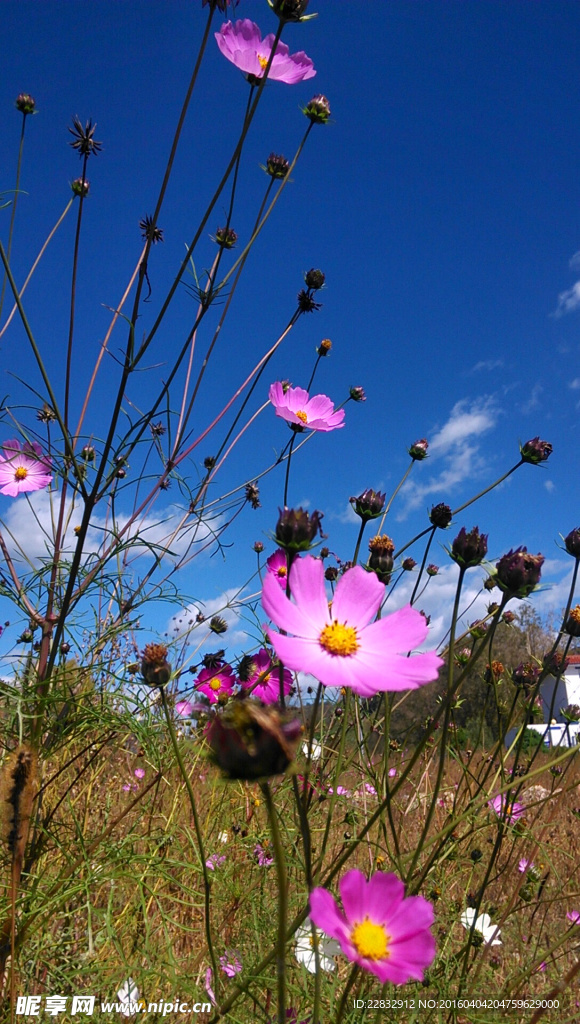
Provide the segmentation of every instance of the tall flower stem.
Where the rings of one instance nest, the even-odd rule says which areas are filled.
[[[277,875],[278,899],[278,921],[276,951],[277,990],[278,996],[277,1018],[278,1024],[286,1024],[286,987],[285,968],[286,924],[288,908],[288,882],[285,855],[280,833],[277,814],[268,782],[263,782],[260,787],[264,796],[270,828]]]
[[[23,117],[21,129],[14,195],[12,206],[7,247],[7,255],[8,261],[10,260],[16,211],[22,163],[25,129],[27,114],[23,111]],[[0,297],[0,317],[1,317],[8,275],[4,274],[1,294]]]
[[[287,506],[290,468],[292,453],[297,434],[294,432],[290,443],[287,460],[285,479],[283,502],[283,507],[286,508]]]
[[[353,556],[353,565],[356,567],[360,548],[363,536],[368,520],[362,519],[356,543]]]
[[[168,730],[175,757],[188,794],[198,846],[204,882],[204,919],[206,940],[213,970],[213,975],[217,993],[219,982],[218,970],[211,930],[211,885],[207,866],[202,833],[194,794],[190,778],[185,767],[177,739],[166,694],[165,687],[160,687],[160,693]]]
[[[350,973],[345,985],[340,1002],[334,1024],[341,1024],[345,1013],[348,997],[359,973],[359,966],[355,963],[351,969]]]
[[[394,500],[394,499],[408,477],[412,469],[415,460],[411,460],[411,462],[399,483],[390,498],[386,506],[377,531],[377,534],[381,534],[383,529],[386,517]]]

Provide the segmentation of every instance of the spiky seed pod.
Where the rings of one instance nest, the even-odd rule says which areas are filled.
[[[37,762],[35,753],[26,745],[20,745],[7,759],[0,773],[0,799],[2,826],[1,838],[6,844],[14,861],[22,861],[24,854],[28,833],[28,827],[36,790],[37,776]]]

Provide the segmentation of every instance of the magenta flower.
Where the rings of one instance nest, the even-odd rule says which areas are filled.
[[[580,912],[576,910],[572,910],[574,911],[567,912],[566,917],[571,923],[576,925],[580,925]]]
[[[344,426],[345,409],[335,411],[331,399],[324,395],[317,395],[310,398],[307,391],[298,387],[288,389],[285,393],[281,382],[276,382],[270,386],[269,393],[270,402],[274,405],[277,415],[290,423],[307,429],[325,432]]]
[[[274,704],[280,700],[280,685],[279,668],[274,663],[271,653],[263,647],[252,659],[252,671],[247,681],[244,685],[249,690],[252,697],[266,704]],[[293,683],[291,673],[285,668],[283,674],[283,689],[285,695],[289,694]]]
[[[522,817],[525,811],[525,807],[519,803],[515,802],[511,803],[506,803],[505,795],[500,794],[488,802],[488,806],[495,811],[498,816],[504,818],[507,823],[510,824],[515,822]]]
[[[282,548],[278,548],[266,561],[267,571],[273,574],[283,590],[285,590],[288,575],[287,558],[286,553]]]
[[[206,861],[206,867],[210,870],[214,871],[224,863],[226,859],[225,855],[220,856],[216,854],[209,857]]]
[[[217,703],[220,697],[225,696],[230,696],[237,681],[232,669],[230,665],[225,665],[215,669],[203,668],[196,680],[195,688],[209,699],[210,703]]]
[[[238,973],[242,971],[242,963],[236,951],[226,951],[225,954],[219,958],[220,967],[225,974],[229,977],[233,977]]]
[[[368,882],[362,872],[354,869],[345,874],[339,884],[344,910],[343,914],[332,896],[325,888],[315,888],[310,895],[310,916],[315,925],[338,941],[344,954],[352,961],[377,976],[382,983],[404,984],[410,980],[422,981],[425,969],[432,963],[435,955],[435,941],[429,929],[435,919],[432,905],[421,896],[404,897],[404,884],[396,875],[376,872]]]
[[[50,471],[50,456],[43,456],[40,446],[35,442],[22,444],[15,438],[4,443],[0,450],[0,494],[15,497],[22,493],[35,491],[46,487],[53,480]]]
[[[253,852],[259,866],[262,867],[268,867],[272,865],[274,861],[274,859],[260,843],[257,843]]]
[[[140,780],[144,778],[146,773],[144,769],[142,768],[135,768],[134,773],[135,777]]]
[[[269,60],[275,36],[271,33],[262,40],[259,26],[248,19],[242,19],[233,23],[229,21],[224,24],[219,33],[214,34],[221,53],[241,71],[255,79],[261,79]],[[290,55],[288,45],[278,42],[268,75],[269,80],[277,80],[290,85],[314,77],[316,73],[312,60],[302,51]]]
[[[362,696],[373,696],[379,692],[414,689],[435,679],[443,662],[434,652],[407,657],[408,652],[423,642],[427,634],[427,625],[423,616],[409,605],[377,621],[373,621],[384,597],[385,587],[373,573],[368,573],[360,566],[347,570],[338,582],[330,611],[325,591],[323,562],[307,555],[294,560],[290,573],[290,586],[295,603],[284,594],[270,573],[263,581],[262,605],[277,627],[295,635],[289,636],[270,632],[270,640],[278,657],[290,669],[309,673],[326,686],[349,687]]]
[[[534,863],[525,858],[521,858],[518,864],[518,871],[523,874],[530,870],[534,869]]]

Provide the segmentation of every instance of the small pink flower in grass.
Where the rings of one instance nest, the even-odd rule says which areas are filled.
[[[341,785],[338,785],[336,789],[336,793],[341,796],[350,797],[351,795],[351,791]],[[333,787],[329,787],[328,792],[331,796],[335,791]]]
[[[50,472],[50,457],[42,455],[42,450],[36,442],[22,444],[17,440],[13,439],[4,443],[0,449],[0,494],[15,497],[22,493],[35,491],[46,487],[53,481]]]
[[[230,665],[226,665],[215,669],[204,668],[198,675],[195,686],[198,691],[202,693],[209,699],[210,703],[217,703],[220,697],[232,695],[233,687],[237,680]]]
[[[283,590],[285,590],[288,576],[287,561],[286,553],[283,549],[279,548],[266,560],[267,571],[275,577]]]
[[[259,866],[262,867],[268,867],[272,865],[274,861],[274,859],[260,843],[257,843],[253,852]]]
[[[425,969],[433,962],[435,954],[435,941],[429,929],[434,922],[433,906],[421,896],[404,897],[404,883],[395,875],[376,872],[368,882],[362,872],[355,869],[345,873],[339,884],[344,910],[343,914],[332,896],[325,888],[315,888],[310,896],[310,917],[319,928],[338,941],[344,954],[364,969],[376,975],[382,983],[403,984],[411,980],[422,981]]]
[[[209,857],[206,861],[206,867],[210,870],[214,871],[224,863],[226,859],[225,855],[220,856],[216,854]]]
[[[275,38],[273,34],[269,34],[262,41],[260,27],[249,19],[240,19],[234,23],[227,21],[215,36],[219,49],[224,56],[245,74],[257,79],[262,78],[270,56]],[[315,77],[316,72],[312,61],[302,50],[290,55],[288,45],[278,42],[268,75],[269,80],[277,80],[290,85]]]
[[[349,687],[362,696],[373,696],[379,692],[414,689],[436,678],[443,661],[434,652],[407,657],[408,652],[423,642],[427,634],[427,625],[423,616],[409,606],[373,622],[384,597],[385,587],[373,573],[368,573],[360,566],[347,570],[338,581],[330,612],[325,590],[324,567],[321,560],[307,556],[294,560],[290,573],[290,585],[294,602],[285,595],[270,574],[263,581],[262,602],[264,609],[276,625],[294,636],[270,633],[271,642],[278,657],[290,669],[309,673],[326,686]]]
[[[269,398],[276,411],[276,415],[290,423],[306,429],[328,432],[344,425],[345,409],[335,411],[331,399],[324,395],[317,395],[310,398],[307,391],[299,387],[289,388],[285,393],[281,382],[276,382],[269,388]]]
[[[495,811],[498,817],[504,818],[507,823],[511,824],[515,822],[524,815],[525,807],[519,803],[515,802],[507,803],[505,795],[500,794],[488,802],[488,806]]]
[[[525,858],[521,858],[518,864],[518,871],[523,874],[529,870],[533,869],[534,865],[533,863]]]
[[[389,769],[388,774],[389,777],[392,778],[396,777],[397,773],[397,769],[393,767]]]
[[[220,967],[227,976],[231,978],[242,971],[242,963],[237,952],[226,950],[225,954],[219,958]]]
[[[135,768],[134,773],[135,777],[140,780],[144,778],[146,773],[144,769],[142,768]]]
[[[205,980],[205,989],[213,1005],[217,1007],[217,1002],[215,996],[212,985],[213,979],[213,974],[212,969],[208,967],[206,971]]]
[[[252,672],[244,686],[253,698],[267,704],[272,704],[280,701],[280,669],[274,662],[270,653],[264,647],[251,659],[254,667]],[[289,670],[283,669],[283,688],[285,696],[291,692],[293,680]]]
[[[571,923],[576,925],[580,925],[580,912],[576,910],[572,910],[574,911],[567,912],[566,917]]]
[[[178,701],[175,705],[175,712],[181,717],[187,718],[191,717],[193,710],[193,705],[187,700]]]

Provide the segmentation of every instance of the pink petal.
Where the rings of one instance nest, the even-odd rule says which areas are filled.
[[[324,566],[321,560],[310,556],[295,558],[291,566],[289,580],[291,592],[296,604],[305,615],[316,624],[317,634],[330,622],[330,618],[324,580]],[[300,634],[306,636],[311,634]]]
[[[282,405],[285,399],[283,387],[280,382],[274,382],[269,389],[269,401],[275,406]]]
[[[340,879],[339,888],[346,918],[351,926],[354,922],[359,922],[367,916],[367,911],[366,907],[367,883],[365,876],[360,870],[351,869]]]
[[[279,628],[303,637],[317,638],[325,623],[318,624],[310,620],[309,615],[288,599],[274,576],[270,573],[264,577],[262,592],[262,605],[266,613]]]
[[[310,918],[318,928],[341,943],[348,940],[349,930],[346,920],[340,912],[336,903],[330,892],[322,887],[318,887],[311,892],[309,897],[310,907]]]
[[[427,636],[428,629],[424,616],[408,605],[372,624],[366,633],[368,649],[383,653],[406,654],[422,644]]]
[[[378,924],[384,924],[388,933],[392,935],[391,926],[391,918],[398,912],[402,905],[407,906],[409,900],[404,900],[405,887],[403,882],[394,874],[388,874],[376,872],[369,881],[367,891],[367,907],[366,912],[371,920]]]
[[[333,620],[363,629],[375,616],[385,595],[385,587],[378,579],[374,573],[368,573],[360,566],[356,566],[345,573],[338,581],[332,605]]]
[[[325,419],[334,412],[334,405],[330,398],[325,395],[321,394],[312,397],[307,403],[304,411],[307,413],[309,419],[313,419],[320,418]]]

